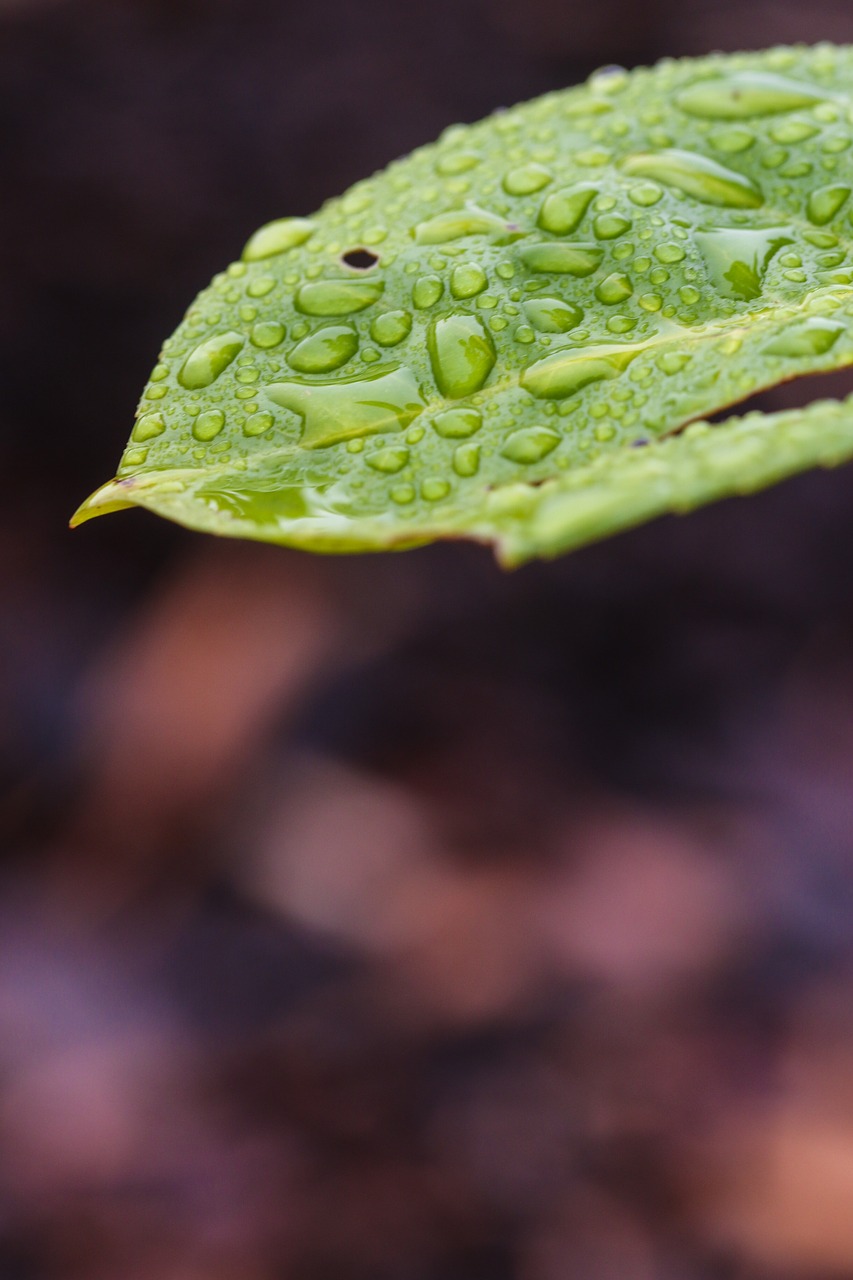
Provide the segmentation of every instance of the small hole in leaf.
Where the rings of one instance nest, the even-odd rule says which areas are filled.
[[[346,265],[356,270],[365,271],[370,269],[376,265],[380,257],[369,249],[362,247],[358,247],[347,251],[342,256],[342,262]]]

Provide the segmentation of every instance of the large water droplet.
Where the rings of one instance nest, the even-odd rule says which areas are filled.
[[[625,300],[633,294],[633,288],[630,278],[621,272],[614,272],[607,276],[596,288],[596,297],[606,305],[615,305]]]
[[[557,447],[561,438],[559,434],[545,427],[532,427],[518,430],[511,434],[500,451],[502,456],[516,463],[528,465],[540,461]]]
[[[764,277],[770,261],[779,250],[793,241],[792,228],[783,226],[754,231],[736,228],[719,228],[696,232],[696,242],[717,292],[724,296],[736,299],[750,301],[760,296]]]
[[[582,220],[590,203],[597,193],[597,188],[588,184],[573,188],[566,188],[550,193],[543,202],[538,219],[538,226],[543,230],[552,234],[569,234],[575,230]]]
[[[454,268],[451,277],[451,292],[454,298],[461,299],[475,296],[484,290],[487,285],[487,276],[481,267],[474,263],[463,263]]]
[[[822,226],[830,222],[845,204],[851,193],[851,187],[840,184],[821,187],[812,191],[809,196],[807,206],[807,213],[810,221],[815,225]]]
[[[301,416],[305,425],[300,443],[307,448],[321,448],[342,441],[385,432],[404,430],[425,407],[418,385],[410,369],[404,366],[383,366],[368,374],[323,383],[291,381],[272,384],[266,388],[269,399]]]
[[[295,292],[294,303],[297,309],[306,314],[325,317],[346,315],[356,313],[375,303],[382,293],[384,285],[381,281],[354,279],[324,280],[304,284]]]
[[[762,194],[752,182],[742,175],[698,153],[676,149],[667,149],[657,152],[635,154],[626,158],[622,167],[629,174],[651,178],[683,192],[702,202],[714,205],[744,209],[758,208],[764,203]]]
[[[352,328],[346,325],[329,325],[318,330],[298,343],[288,355],[287,359],[292,368],[303,373],[320,373],[329,372],[340,367],[354,355],[358,348],[358,336]]]
[[[847,327],[841,322],[822,317],[811,317],[802,321],[794,323],[784,332],[772,340],[764,349],[767,354],[791,357],[806,357],[826,354],[835,344]]]
[[[819,88],[770,73],[752,71],[735,73],[729,76],[699,81],[680,92],[676,97],[677,105],[684,111],[695,116],[712,119],[740,119],[777,114],[812,105],[824,99],[825,95]]]
[[[418,224],[411,233],[418,244],[431,245],[444,243],[468,236],[479,235],[487,235],[500,240],[509,240],[520,234],[517,229],[499,217],[488,212],[469,202],[463,209],[446,211]]]
[[[253,437],[262,435],[273,425],[274,421],[273,415],[268,412],[262,411],[253,414],[247,419],[243,426],[243,431],[246,436]]]
[[[148,413],[141,417],[136,423],[132,433],[132,438],[135,442],[142,443],[161,435],[165,430],[166,425],[163,416],[159,413]]]
[[[232,331],[211,337],[197,347],[186,359],[178,375],[178,382],[187,390],[196,390],[205,388],[213,383],[232,362],[243,348],[245,340],[241,334]]]
[[[603,250],[593,244],[579,243],[556,243],[545,242],[526,246],[520,250],[521,261],[532,271],[560,274],[568,274],[578,277],[584,277],[593,273],[603,260]]]
[[[475,316],[458,313],[435,321],[431,324],[428,336],[428,347],[434,375],[439,389],[444,396],[456,399],[471,395],[484,385],[496,361],[495,346],[490,334]]]
[[[620,375],[636,357],[646,350],[646,344],[634,344],[562,349],[534,363],[523,370],[520,379],[520,385],[536,398],[562,399],[573,395],[588,385]]]
[[[243,259],[248,262],[261,260],[278,255],[307,241],[316,228],[316,223],[308,219],[296,218],[286,218],[271,222],[258,230],[249,240],[243,251]]]
[[[286,334],[285,326],[275,321],[263,321],[253,326],[250,337],[252,344],[261,349],[271,349],[281,344]]]
[[[457,439],[466,439],[476,433],[482,426],[482,416],[479,411],[472,409],[455,408],[438,413],[433,419],[432,424],[436,433],[444,438]]]
[[[412,327],[412,316],[404,310],[392,310],[377,317],[372,321],[370,331],[372,339],[381,346],[390,347],[396,345],[407,337]]]
[[[432,307],[442,296],[444,286],[440,277],[436,275],[429,275],[418,278],[412,289],[412,300],[415,307],[422,310]]]
[[[378,472],[388,474],[395,474],[405,467],[409,459],[409,450],[404,447],[390,447],[369,455],[364,459],[367,465]]]
[[[600,214],[594,221],[593,228],[595,236],[599,239],[608,240],[617,238],[630,229],[633,223],[619,214]]]
[[[532,194],[541,189],[553,180],[553,175],[548,169],[538,163],[532,163],[510,170],[503,179],[504,191],[513,196],[520,196]]]
[[[212,410],[200,414],[193,424],[193,434],[198,441],[207,442],[215,438],[223,429],[225,422],[225,414],[219,410]]]
[[[453,456],[453,468],[460,477],[469,477],[475,475],[479,469],[480,457],[480,446],[471,442],[457,447]]]
[[[538,297],[527,301],[523,305],[525,314],[532,326],[540,332],[551,333],[565,333],[576,327],[583,317],[583,313],[581,309],[560,299],[551,297]]]

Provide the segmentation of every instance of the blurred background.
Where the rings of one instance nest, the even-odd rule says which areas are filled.
[[[196,293],[266,219],[303,212],[455,122],[579,80],[598,65],[853,35],[848,0],[595,0],[412,0],[279,0],[0,0],[0,130],[3,142],[0,475],[0,1280],[810,1280],[853,1276],[853,469],[804,476],[765,494],[657,523],[555,563],[502,574],[486,550],[457,544],[387,557],[324,558],[197,537],[136,511],[67,532],[69,513],[115,466],[156,351]],[[804,399],[853,387],[839,377],[784,393]]]

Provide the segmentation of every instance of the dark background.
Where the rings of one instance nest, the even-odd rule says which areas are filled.
[[[0,362],[0,1280],[809,1280],[853,1276],[853,470],[807,475],[762,495],[652,525],[557,562],[503,575],[485,550],[457,545],[392,556],[331,559],[203,539],[136,512],[66,531],[72,508],[113,470],[158,347],[196,292],[270,217],[302,213],[455,122],[581,79],[599,64],[853,36],[850,3],[492,0],[299,4],[258,0],[0,0],[0,131],[2,135]]]

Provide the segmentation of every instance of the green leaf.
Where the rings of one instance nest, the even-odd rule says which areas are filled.
[[[832,465],[853,456],[853,403],[823,402],[792,413],[731,419],[715,427],[699,420],[783,380],[853,364],[853,97],[853,49],[822,46],[664,63],[651,70],[600,72],[584,85],[445,132],[442,138],[326,204],[315,217],[280,219],[253,235],[244,252],[193,304],[153,371],[117,476],[83,504],[73,521],[137,505],[195,529],[328,552],[404,548],[451,536],[491,542],[507,565],[561,552],[658,515],[761,487],[813,465]]]

